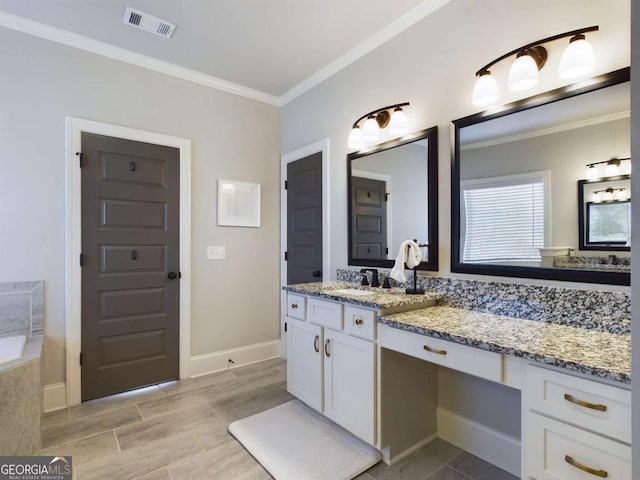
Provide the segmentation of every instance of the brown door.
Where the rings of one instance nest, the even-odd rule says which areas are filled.
[[[352,191],[350,197],[353,203],[351,207],[352,214],[351,225],[352,237],[351,241],[353,258],[364,259],[386,259],[388,254],[387,245],[387,218],[386,185],[384,181],[358,177],[352,177],[351,181]]]
[[[320,152],[287,164],[287,283],[292,284],[322,281],[323,248],[322,201],[322,153]]]
[[[84,133],[82,137],[82,302],[81,386],[82,401],[178,378],[179,369],[179,149]]]

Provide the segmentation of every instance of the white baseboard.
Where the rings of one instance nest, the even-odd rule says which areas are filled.
[[[382,460],[385,464],[389,465],[394,464],[410,455],[434,440],[438,438],[438,434],[434,432],[434,434],[426,438],[412,446],[400,453],[393,456],[393,458],[390,458],[389,451],[388,447],[381,450]]]
[[[520,478],[521,466],[521,442],[517,439],[513,438],[484,425],[456,414],[441,407],[437,407],[438,436],[444,440],[477,456],[499,467]]]
[[[45,385],[43,389],[44,403],[44,412],[50,412],[66,408],[67,404],[66,399],[66,385],[64,381],[59,383]]]
[[[191,377],[196,377],[224,370],[229,368],[229,359],[234,360],[233,367],[250,364],[280,356],[280,339],[256,344],[191,357],[190,368]]]

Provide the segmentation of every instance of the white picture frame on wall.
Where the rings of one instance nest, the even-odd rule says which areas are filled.
[[[254,228],[260,227],[261,187],[259,183],[239,181],[219,178],[217,182],[218,195],[217,216],[217,226],[255,227]]]

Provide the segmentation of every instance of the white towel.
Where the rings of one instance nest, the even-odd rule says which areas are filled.
[[[406,282],[405,269],[405,262],[408,269],[409,268],[413,268],[419,264],[422,258],[422,254],[418,245],[415,241],[407,240],[402,242],[397,255],[394,266],[390,273],[391,278],[399,282]]]

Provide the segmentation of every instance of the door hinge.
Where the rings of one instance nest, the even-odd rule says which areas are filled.
[[[285,322],[284,325],[284,331],[287,332],[287,322]]]
[[[79,356],[79,364],[82,365],[82,359],[83,361],[82,353],[80,353]]]
[[[385,254],[389,254],[389,250],[387,246],[385,249]]]
[[[83,254],[80,254],[79,257],[79,265],[82,266],[83,266],[84,261],[84,257]]]
[[[78,157],[79,161],[79,167],[82,168],[83,166],[82,157],[83,159],[83,154],[81,152],[77,152],[74,154]]]
[[[387,193],[385,195],[385,201],[388,202],[389,196],[391,194]]]
[[[288,253],[286,250],[284,253],[284,260],[287,261],[288,261]]]
[[[287,190],[288,188],[288,182],[286,179],[284,182],[284,189]]]

